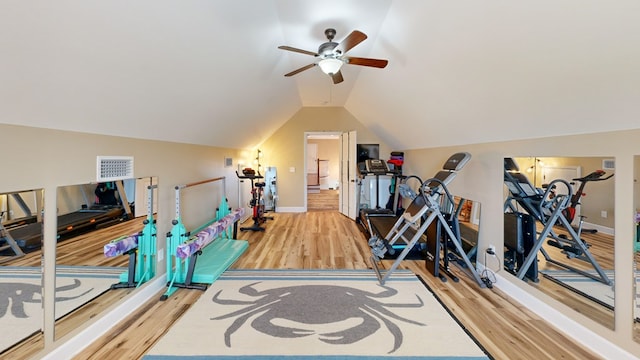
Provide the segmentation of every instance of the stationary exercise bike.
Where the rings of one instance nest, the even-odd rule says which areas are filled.
[[[602,177],[607,173],[602,170],[597,170],[585,176],[580,178],[575,178],[571,181],[580,181],[580,186],[572,196],[568,207],[563,210],[563,214],[570,224],[574,220],[576,212],[576,208],[580,203],[581,197],[587,195],[583,192],[587,182],[593,181],[603,181],[608,179],[614,176],[614,173],[606,177]],[[592,233],[596,233],[598,231],[595,229],[583,229],[582,226],[584,220],[584,216],[580,216],[579,225],[577,229],[578,235],[582,232]]]
[[[580,203],[581,198],[587,194],[583,192],[587,182],[594,181],[604,181],[615,175],[613,174],[603,178],[606,172],[602,170],[597,170],[583,177],[571,179],[573,181],[579,181],[580,185],[576,191],[571,196],[569,203],[566,208],[562,210],[562,215],[565,217],[570,225],[576,216],[576,208]],[[557,239],[551,239],[546,242],[550,245],[562,249],[569,259],[583,254],[582,250],[574,244],[568,244],[565,240],[568,236],[564,234],[560,234]],[[579,217],[578,226],[572,226],[573,230],[575,230],[579,240],[589,249],[591,245],[584,240],[581,236],[582,233],[586,233],[593,234],[597,233],[598,229],[584,229],[583,226],[585,216],[580,215]]]
[[[263,196],[265,184],[264,182],[256,182],[255,180],[264,178],[258,171],[257,175],[254,170],[250,168],[242,169],[243,175],[240,175],[236,170],[236,173],[239,179],[249,179],[251,183],[251,199],[249,203],[253,210],[252,217],[253,221],[253,225],[249,227],[241,227],[240,231],[265,231],[265,228],[260,225],[268,220],[272,220],[274,218],[265,216],[265,206]]]

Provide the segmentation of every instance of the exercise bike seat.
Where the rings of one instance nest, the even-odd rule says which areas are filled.
[[[254,183],[254,186],[258,188],[262,188],[265,187],[265,183],[263,182],[258,182]]]

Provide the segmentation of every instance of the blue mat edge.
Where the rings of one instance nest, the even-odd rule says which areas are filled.
[[[186,356],[164,355],[144,355],[142,359],[145,360],[176,360],[180,359],[193,360],[211,360],[215,359],[234,360],[275,360],[284,359],[288,360],[305,359],[324,359],[331,360],[338,359],[371,360],[385,359],[386,360],[400,359],[411,360],[481,360],[490,359],[487,357],[476,357],[462,356],[458,357],[428,356],[359,356],[337,355],[331,355],[285,356],[281,355],[265,356],[210,356],[196,355]]]

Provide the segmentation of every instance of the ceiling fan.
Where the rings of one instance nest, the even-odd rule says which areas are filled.
[[[319,66],[323,72],[331,77],[334,84],[340,83],[344,80],[340,70],[343,64],[347,64],[380,68],[384,68],[388,64],[388,60],[344,56],[345,53],[366,39],[367,35],[357,30],[352,31],[341,43],[334,42],[333,40],[336,34],[336,29],[329,28],[324,31],[328,41],[320,45],[317,52],[308,51],[288,46],[278,46],[279,49],[291,51],[313,56],[320,59],[318,62],[309,64],[284,75],[285,77],[289,77],[316,66]]]

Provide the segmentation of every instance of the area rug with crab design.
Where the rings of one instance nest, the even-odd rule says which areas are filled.
[[[457,322],[419,278],[409,271],[396,271],[381,287],[374,272],[365,270],[227,270],[168,331],[144,357],[145,360],[204,359],[411,359],[486,359],[490,358],[469,334]]]

